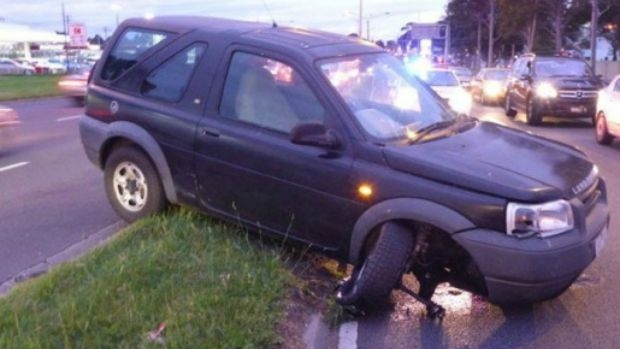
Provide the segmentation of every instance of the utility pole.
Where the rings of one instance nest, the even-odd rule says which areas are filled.
[[[488,54],[487,67],[493,67],[493,55],[494,33],[495,11],[495,0],[489,0],[489,19],[488,17],[489,23],[489,35]]]
[[[362,38],[362,34],[363,18],[363,0],[359,0],[359,9],[358,28],[358,35],[361,39]]]
[[[590,46],[591,56],[591,67],[596,75],[596,61],[597,39],[598,17],[598,0],[591,0],[592,9],[591,16],[591,36],[590,40],[591,40]]]

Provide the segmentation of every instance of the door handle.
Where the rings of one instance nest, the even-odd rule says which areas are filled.
[[[216,137],[216,138],[220,136],[220,134],[218,130],[209,128],[201,128],[201,134],[207,136]]]

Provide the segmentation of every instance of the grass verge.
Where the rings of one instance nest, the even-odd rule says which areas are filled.
[[[57,267],[46,275],[19,286],[5,299],[0,299],[0,348],[151,348],[155,347],[176,348],[258,348],[271,347],[279,340],[275,327],[284,312],[284,300],[293,278],[284,266],[278,249],[251,240],[237,228],[217,223],[192,211],[180,209],[164,215],[144,220],[130,227],[105,246],[76,261]],[[154,341],[146,337],[163,322],[166,328]]]
[[[57,84],[61,76],[55,75],[14,76],[2,75],[0,78],[0,101],[51,96],[56,96],[60,94]]]

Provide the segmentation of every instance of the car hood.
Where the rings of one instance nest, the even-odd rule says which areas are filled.
[[[460,90],[462,88],[459,86],[442,86],[434,85],[430,87],[443,99],[448,100]]]
[[[384,155],[388,164],[394,169],[453,185],[521,202],[540,202],[560,198],[571,198],[585,186],[590,187],[591,182],[585,183],[587,177],[589,182],[594,180],[590,174],[594,166],[580,151],[565,145],[520,131],[489,123],[482,122],[462,133],[428,142],[409,146],[389,146],[384,149]]]

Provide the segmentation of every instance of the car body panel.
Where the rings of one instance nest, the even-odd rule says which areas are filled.
[[[79,124],[87,156],[100,167],[117,144],[135,144],[148,155],[158,171],[168,200],[191,206],[252,229],[309,244],[345,262],[356,263],[365,257],[367,244],[378,227],[389,221],[431,226],[458,242],[488,273],[488,285],[498,280],[495,291],[513,282],[532,282],[536,290],[525,295],[512,294],[512,298],[534,301],[549,296],[548,281],[565,287],[565,280],[556,283],[556,274],[537,277],[529,266],[556,256],[562,259],[576,257],[575,266],[559,272],[561,278],[578,273],[592,261],[591,241],[608,222],[606,186],[587,157],[576,149],[526,133],[456,115],[426,85],[405,73],[402,64],[379,48],[361,40],[318,31],[210,18],[171,16],[151,20],[130,19],[123,22],[106,47],[89,84],[84,120]],[[344,65],[368,61],[398,67],[385,72],[397,75],[406,95],[420,100],[405,107],[383,106],[378,102],[361,108],[374,116],[402,118],[392,122],[399,138],[373,136],[358,119],[361,111],[355,109],[323,67],[335,60]],[[534,237],[526,241],[507,234],[506,207],[509,202],[537,204],[561,199],[569,202],[577,220],[573,231],[549,238]],[[140,52],[120,47],[117,42],[137,31],[151,39]],[[300,80],[309,100],[295,99],[287,107],[267,91],[287,96]],[[302,126],[323,130],[307,143],[296,142],[294,131]],[[518,271],[500,258],[516,251],[525,260]],[[347,78],[361,80],[364,74],[374,77],[375,70],[360,65],[348,70],[358,75]],[[280,116],[301,106],[302,118],[290,124]],[[483,260],[488,252],[507,273],[497,273]],[[566,253],[564,239],[574,239],[573,252]],[[443,123],[444,128],[415,129],[415,125],[430,126]],[[478,238],[497,234],[484,244]],[[536,252],[544,252],[538,260]]]
[[[606,121],[608,133],[615,137],[620,137],[620,74],[611,81],[611,83],[599,92],[597,107],[597,114],[603,113]]]

